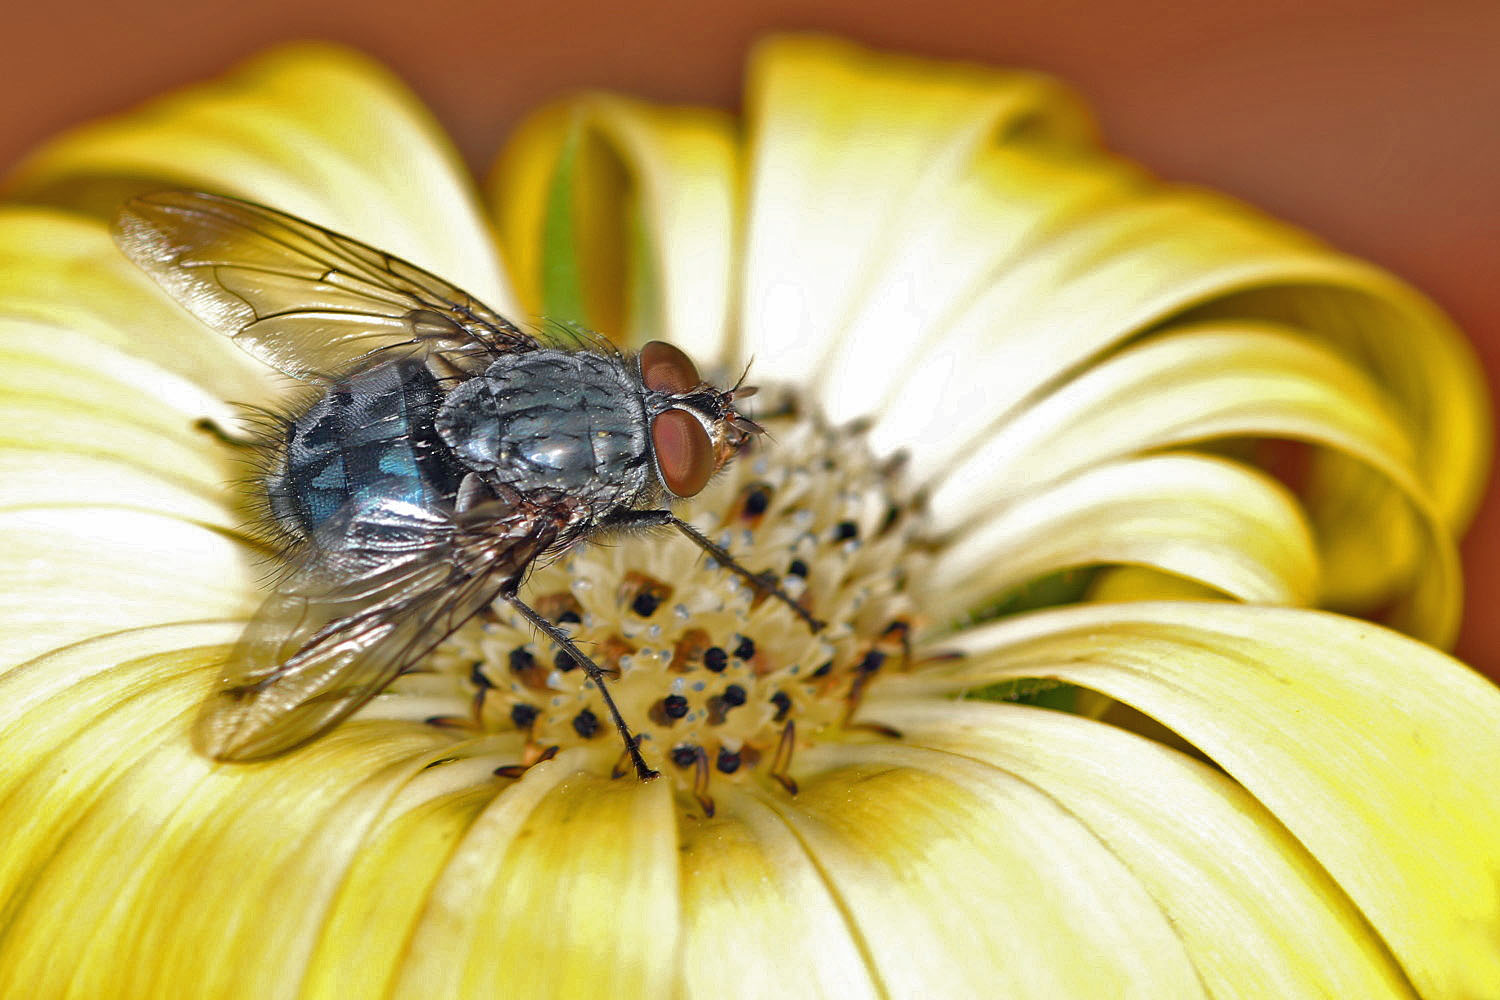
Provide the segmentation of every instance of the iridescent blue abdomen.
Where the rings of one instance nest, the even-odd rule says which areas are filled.
[[[432,418],[443,396],[434,378],[420,360],[399,359],[370,366],[331,382],[322,396],[287,426],[279,461],[266,480],[272,514],[284,528],[310,538],[322,524],[351,501],[360,509],[385,501],[397,501],[431,509],[451,506],[464,472],[436,434]]]

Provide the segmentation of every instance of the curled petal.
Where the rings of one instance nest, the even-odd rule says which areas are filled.
[[[738,228],[737,205],[741,150],[729,116],[708,110],[659,108],[617,97],[589,95],[546,108],[528,120],[513,137],[489,182],[490,197],[521,300],[531,312],[580,321],[637,346],[655,337],[669,340],[697,358],[712,359],[728,356],[729,321]]]
[[[1216,439],[1265,436],[1301,440],[1327,449],[1357,474],[1309,504],[1325,571],[1318,588],[1321,602],[1368,609],[1378,602],[1390,603],[1390,623],[1436,643],[1451,642],[1459,620],[1459,579],[1453,540],[1416,477],[1413,444],[1395,420],[1385,397],[1364,374],[1332,351],[1279,328],[1255,324],[1216,324],[1145,340],[1053,388],[1016,413],[946,473],[932,500],[938,522],[951,528],[978,512],[1043,488],[1058,477],[1111,458]],[[1347,576],[1355,551],[1366,574],[1355,582]],[[1336,518],[1326,505],[1334,495],[1345,501]]]
[[[766,376],[808,382],[826,367],[829,354],[869,293],[892,284],[883,272],[887,257],[905,252],[909,227],[921,226],[933,192],[960,181],[976,152],[990,145],[1039,143],[1051,150],[1086,146],[1094,131],[1091,121],[1068,92],[1043,75],[878,56],[844,43],[812,37],[782,37],[765,42],[752,53],[745,100],[753,146],[746,183],[748,200],[740,324],[744,337],[742,350]],[[909,356],[899,312],[871,346],[897,368]],[[929,290],[913,287],[910,296],[919,298]]]
[[[933,566],[934,603],[948,619],[1035,579],[1061,570],[1103,564],[1139,564],[1192,579],[1240,600],[1256,603],[1309,604],[1317,591],[1317,559],[1310,532],[1291,496],[1274,481],[1244,467],[1218,459],[1179,454],[1120,461],[1096,466],[1050,489],[1027,496],[955,536]]]

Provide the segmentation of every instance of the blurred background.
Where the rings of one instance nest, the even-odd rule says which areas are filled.
[[[1500,384],[1500,5],[1492,0],[1265,0],[1252,4],[1167,0],[1016,0],[994,5],[965,0],[818,0],[804,3],[727,0],[624,4],[554,0],[259,0],[237,3],[136,0],[127,5],[49,1],[9,5],[0,41],[0,170],[11,165],[29,146],[77,121],[122,109],[173,86],[219,73],[231,63],[277,40],[318,37],[350,42],[389,63],[436,110],[475,169],[484,169],[506,133],[525,111],[551,97],[586,86],[618,89],[661,101],[737,104],[743,52],[754,37],[776,28],[819,28],[883,47],[1047,70],[1072,82],[1095,107],[1111,146],[1168,178],[1203,183],[1237,195],[1403,275],[1436,299],[1471,335],[1494,385]],[[1494,487],[1464,546],[1469,599],[1459,655],[1500,677],[1500,504]]]

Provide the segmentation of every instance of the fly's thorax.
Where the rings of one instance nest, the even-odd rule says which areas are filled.
[[[638,383],[624,359],[591,352],[546,349],[501,357],[482,374],[455,386],[437,410],[434,427],[457,461],[495,487],[506,487],[527,495],[542,491],[566,493],[603,506],[629,505],[649,490],[654,477],[647,417]]]

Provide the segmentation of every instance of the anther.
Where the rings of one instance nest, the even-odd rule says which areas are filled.
[[[545,690],[547,686],[545,673],[532,653],[524,647],[516,647],[507,654],[508,667],[511,673],[526,687],[536,690]]]
[[[476,729],[476,723],[472,718],[444,715],[428,716],[423,722],[436,728],[466,731]]]
[[[721,748],[717,756],[715,765],[720,772],[727,774],[731,774],[738,770],[741,764],[740,754],[736,752],[731,752],[725,748]]]
[[[579,624],[582,620],[582,608],[575,596],[570,591],[562,591],[542,596],[535,601],[535,609],[546,619],[556,624]]]
[[[777,707],[777,712],[773,719],[776,722],[781,722],[785,720],[792,706],[792,698],[784,691],[778,691],[769,699],[771,703]]]
[[[854,521],[846,520],[841,522],[836,526],[834,536],[834,541],[839,542],[856,538],[858,535],[858,527]]]
[[[709,671],[717,673],[723,672],[728,667],[728,654],[720,647],[714,646],[705,651],[703,658],[704,665]]]
[[[722,698],[727,705],[731,707],[737,707],[745,704],[748,696],[744,687],[737,684],[730,684],[724,690],[722,694]]]
[[[894,504],[888,506],[878,531],[878,535],[885,535],[897,522],[901,513],[901,508]]]
[[[518,730],[529,730],[539,716],[539,710],[530,704],[522,703],[515,703],[510,710],[510,719]]]
[[[742,516],[752,520],[763,515],[769,507],[771,499],[771,489],[764,484],[756,483],[747,488],[743,494],[742,507]]]
[[[708,793],[709,775],[707,756],[702,747],[695,747],[694,765],[695,769],[695,776],[693,793],[708,818],[712,818],[715,813],[715,806],[714,801]]]
[[[748,637],[741,636],[740,641],[733,652],[733,657],[743,660],[749,660],[754,657],[756,649],[755,643]]]
[[[531,758],[520,764],[505,765],[495,768],[493,773],[497,776],[515,779],[520,778],[530,768],[555,757],[559,751],[559,747],[555,744],[534,752],[529,746],[525,756]]]
[[[796,795],[798,791],[798,784],[789,774],[792,757],[795,747],[795,721],[788,721],[782,731],[769,773],[776,780],[786,789],[789,794]]]
[[[590,709],[583,709],[572,721],[572,728],[582,738],[587,739],[592,737],[598,732],[600,725],[597,717]]]
[[[684,769],[694,765],[698,760],[701,752],[699,748],[688,744],[679,744],[670,751],[670,759],[675,766]]]
[[[790,564],[787,571],[787,575],[806,579],[809,574],[809,568],[806,562],[801,559],[794,559]]]
[[[483,661],[476,661],[471,665],[470,676],[470,681],[477,687],[483,689],[491,689],[495,686],[485,674],[483,670]]]
[[[638,572],[631,572],[626,575],[619,588],[618,597],[622,604],[629,606],[633,612],[641,617],[649,617],[671,597],[672,588],[663,582]]]

